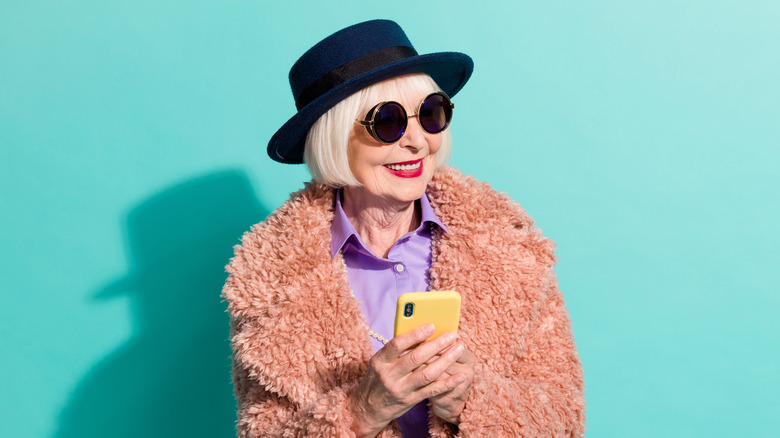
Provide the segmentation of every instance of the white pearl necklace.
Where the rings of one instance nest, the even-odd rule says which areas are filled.
[[[367,330],[370,336],[385,345],[390,341],[387,338],[376,332],[371,329],[367,322],[365,315],[361,311],[361,315],[363,319],[363,325]],[[349,277],[346,262],[343,255],[343,251],[339,251],[338,256],[340,265],[345,277],[347,278],[347,286],[351,294],[356,301],[359,301],[355,295],[349,283]],[[434,230],[433,223],[428,223],[429,232],[431,237],[431,243],[433,246]],[[429,289],[430,285],[425,289]]]
[[[385,346],[389,341],[387,338],[376,332],[371,329],[368,324],[366,320],[365,314],[361,313],[364,327],[368,330],[369,335],[380,342]],[[347,279],[349,279],[348,274],[346,263],[342,252],[339,250],[338,256],[341,267],[344,274]],[[349,281],[347,281],[347,286],[352,296],[357,300],[357,298],[354,294],[354,292],[349,284]]]

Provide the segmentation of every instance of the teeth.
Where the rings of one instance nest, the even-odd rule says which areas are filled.
[[[403,171],[414,170],[419,168],[421,164],[421,161],[419,161],[413,164],[390,164],[384,165],[387,167],[391,169],[392,170],[399,171]]]

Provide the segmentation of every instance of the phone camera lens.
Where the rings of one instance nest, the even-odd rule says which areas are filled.
[[[404,307],[404,315],[405,317],[409,317],[413,314],[414,308],[414,304],[412,303],[406,303],[406,304]]]

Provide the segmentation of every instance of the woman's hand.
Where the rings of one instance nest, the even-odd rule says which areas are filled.
[[[451,331],[429,341],[422,342],[434,333],[434,325],[428,324],[396,337],[381,349],[370,359],[367,373],[351,396],[350,405],[354,418],[353,429],[358,436],[374,436],[392,420],[401,416],[419,402],[427,398],[432,399],[441,394],[449,393],[461,386],[463,382],[460,373],[450,374],[445,372],[454,366],[464,350],[463,345],[454,345],[457,335]],[[449,402],[442,404],[449,406]]]
[[[445,372],[442,376],[443,379],[449,377],[459,379],[460,383],[451,390],[432,397],[430,399],[432,406],[433,412],[442,419],[450,423],[457,425],[459,424],[459,417],[465,406],[466,400],[474,378],[476,360],[474,355],[459,342],[453,344],[452,348],[462,347],[463,351],[458,358]]]

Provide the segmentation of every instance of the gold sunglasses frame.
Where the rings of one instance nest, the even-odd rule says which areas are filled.
[[[372,138],[385,145],[393,144],[400,140],[406,132],[406,125],[402,134],[396,140],[389,142],[380,138],[376,132],[375,127],[375,117],[381,107],[390,103],[397,105],[401,109],[406,120],[414,117],[418,117],[422,106],[427,99],[434,95],[439,95],[443,96],[446,102],[449,102],[451,111],[455,106],[445,92],[434,92],[423,98],[417,108],[417,113],[410,116],[407,113],[403,105],[395,101],[384,101],[377,104],[369,111],[364,121],[356,118],[355,123],[366,127],[366,129]],[[451,114],[450,119],[444,128],[436,132],[429,131],[420,124],[421,128],[426,132],[433,134],[442,132],[448,128],[451,123],[454,114]]]

